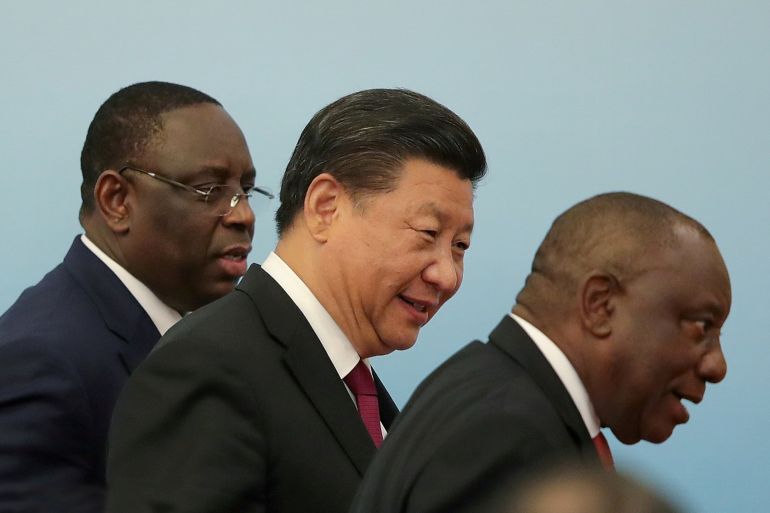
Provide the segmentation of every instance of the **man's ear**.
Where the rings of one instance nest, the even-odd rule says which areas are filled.
[[[580,290],[580,311],[583,327],[597,338],[607,338],[612,332],[612,323],[616,296],[619,291],[619,285],[616,278],[609,273],[598,271],[591,271],[582,282]]]
[[[102,172],[97,181],[94,188],[94,192],[95,208],[100,214],[105,224],[115,233],[124,233],[128,231],[129,225],[130,204],[128,200],[130,186],[126,179],[116,171],[112,170],[107,170]]]
[[[307,190],[305,197],[303,212],[306,225],[312,237],[317,241],[323,243],[328,240],[330,227],[334,221],[339,215],[342,201],[348,196],[344,187],[335,177],[328,173],[321,173],[312,181]]]

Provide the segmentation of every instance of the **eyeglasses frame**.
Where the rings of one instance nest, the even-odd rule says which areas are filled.
[[[204,201],[208,203],[208,199],[212,192],[214,185],[207,191],[202,190],[164,176],[158,173],[142,169],[132,165],[125,165],[119,169],[118,174],[122,174],[127,169],[139,172],[152,178],[195,194],[204,198]],[[221,217],[227,216],[236,208],[239,203],[241,198],[251,198],[252,193],[234,193],[234,195],[230,200],[230,210],[222,214],[217,214]],[[270,200],[275,198],[274,194],[262,187],[253,185],[252,190],[264,196]]]

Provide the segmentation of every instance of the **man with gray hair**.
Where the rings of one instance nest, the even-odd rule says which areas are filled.
[[[607,193],[579,202],[556,219],[535,255],[532,270],[512,310],[491,333],[488,343],[472,342],[434,371],[415,392],[368,472],[352,508],[353,513],[401,513],[476,512],[506,484],[556,460],[569,459],[612,467],[612,458],[599,427],[609,427],[620,441],[630,445],[642,439],[657,443],[668,439],[676,425],[688,421],[689,414],[682,401],[701,402],[707,383],[717,383],[725,377],[726,365],[720,344],[720,328],[728,316],[731,300],[729,276],[714,239],[700,223],[657,200],[629,193]]]

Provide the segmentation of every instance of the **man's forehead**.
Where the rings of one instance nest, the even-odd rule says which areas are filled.
[[[679,243],[658,253],[655,258],[650,258],[650,264],[641,275],[653,280],[659,287],[666,288],[686,298],[688,303],[698,304],[698,308],[726,316],[731,304],[731,289],[728,273],[716,244],[699,233],[697,238],[679,239]]]
[[[234,122],[227,112],[219,105],[207,103],[200,103],[166,111],[159,116],[160,121],[159,134],[170,133],[190,134],[208,131],[213,128],[212,124],[218,128],[226,124],[234,124]]]
[[[163,121],[161,129],[157,132],[146,149],[145,156],[155,160],[157,165],[183,168],[189,173],[216,176],[229,171],[234,166],[239,169],[253,170],[253,166],[246,142],[240,129],[224,109],[215,104],[201,103],[169,111],[162,114]]]

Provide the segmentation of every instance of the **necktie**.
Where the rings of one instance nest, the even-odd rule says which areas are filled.
[[[376,447],[380,447],[383,439],[381,430],[377,392],[373,378],[369,370],[362,359],[344,379],[345,383],[355,396],[359,413],[366,428]]]
[[[614,461],[607,441],[603,434],[600,432],[592,439],[600,460],[605,468],[610,471],[614,469]]]

